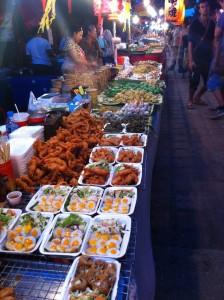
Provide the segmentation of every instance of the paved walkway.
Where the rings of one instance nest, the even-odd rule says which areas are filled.
[[[157,285],[156,300],[224,300],[224,119],[217,121],[213,121],[208,118],[211,113],[207,107],[200,107],[191,111],[186,110],[187,94],[187,80],[180,79],[176,74],[168,80],[167,99],[162,116],[161,133],[157,158],[154,172],[153,181],[151,220],[152,224],[152,235],[156,267]]]

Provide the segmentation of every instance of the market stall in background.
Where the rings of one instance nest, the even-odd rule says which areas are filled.
[[[0,212],[1,221],[0,248],[2,259],[1,266],[0,299],[10,295],[16,299],[90,299],[127,299],[131,293],[138,295],[140,299],[153,299],[155,292],[155,278],[150,229],[150,202],[151,180],[159,132],[161,111],[164,99],[165,83],[162,74],[165,61],[161,59],[152,59],[151,54],[162,55],[164,47],[164,40],[159,33],[152,31],[141,36],[140,45],[128,43],[128,54],[117,66],[108,65],[84,72],[75,72],[50,79],[48,91],[39,97],[30,91],[26,112],[20,111],[21,105],[15,105],[16,112],[7,112],[7,125],[1,127],[0,148],[1,199],[3,207]],[[50,25],[50,10],[54,8],[54,1],[43,2],[45,13],[41,23],[42,28]],[[118,2],[119,7],[126,15],[124,29],[127,29],[131,19],[129,1]],[[144,52],[145,57],[134,61],[129,54],[135,52]],[[95,6],[95,13],[98,17],[98,23],[102,23],[103,13]],[[68,1],[70,10],[72,4]]]

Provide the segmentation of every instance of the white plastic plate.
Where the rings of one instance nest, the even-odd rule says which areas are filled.
[[[94,186],[78,186],[72,190],[65,202],[64,202],[62,207],[61,210],[62,213],[67,213],[67,212],[71,213],[71,212],[75,213],[79,213],[89,215],[94,215],[97,211],[97,209],[99,205],[99,203],[102,197],[103,193],[104,190],[102,188]],[[93,195],[99,194],[98,199],[95,206],[94,210],[88,211],[69,211],[67,208],[71,200],[71,198],[74,192],[75,192],[79,189],[80,190],[85,189],[87,188],[93,191]]]
[[[139,172],[138,178],[138,182],[134,185],[126,185],[131,187],[132,186],[136,187],[140,185],[141,184],[142,176],[142,166],[141,164],[121,163],[116,165],[115,164],[113,171],[113,175],[112,173],[110,184],[112,186],[116,186],[114,185],[112,183],[113,179],[116,172],[116,169],[120,167],[125,165],[132,166],[132,167],[137,169]],[[117,186],[119,185],[115,185]]]
[[[2,209],[5,214],[8,210],[14,211],[13,212],[15,213],[15,217],[12,218],[8,225],[9,226],[7,226],[0,231],[0,244],[3,241],[7,234],[7,231],[11,229],[17,221],[22,212],[22,210],[18,209],[12,209],[4,208]]]
[[[119,187],[109,187],[105,189],[104,194],[97,212],[99,214],[113,214],[116,212],[106,212],[102,211],[102,210],[107,193],[109,192],[118,191],[116,190],[122,191],[120,190],[126,191],[130,191],[134,193],[134,195],[131,199],[131,202],[129,207],[129,211],[127,215],[129,215],[133,214],[134,212],[137,200],[137,188],[135,187],[125,187],[121,186]],[[127,214],[120,214],[122,215],[126,215]],[[119,214],[117,211],[116,214]]]
[[[92,223],[87,232],[83,248],[82,254],[89,255],[87,256],[105,257],[118,258],[123,257],[126,253],[130,237],[131,229],[131,219],[129,216],[114,214],[102,214],[93,218],[93,219]],[[109,219],[116,220],[120,221],[125,228],[124,231],[121,244],[120,247],[120,252],[116,255],[97,255],[99,254],[90,255],[86,253],[86,249],[88,248],[88,241],[92,233],[92,226],[97,224],[97,221],[102,220],[107,220]]]
[[[37,192],[31,199],[27,205],[25,209],[26,211],[31,212],[38,212],[38,211],[33,209],[34,206],[38,204],[41,198],[44,194],[43,195],[43,190],[46,188],[54,186],[52,185],[45,185],[41,187]],[[68,196],[72,189],[72,187],[66,186],[60,186],[60,189],[64,190],[66,193],[66,195],[64,197],[63,203],[65,202]],[[60,212],[60,209],[53,212],[49,212],[55,214],[56,214]]]
[[[80,257],[79,257],[75,259],[67,275],[64,283],[62,289],[61,297],[60,300],[69,300],[70,298],[70,293],[71,283],[75,276],[79,261]],[[95,256],[94,260],[101,260],[106,262],[115,264],[116,268],[116,280],[114,286],[112,290],[112,293],[109,299],[111,300],[115,300],[116,298],[118,286],[118,283],[120,275],[121,264],[117,261],[113,259],[109,258],[96,258]]]
[[[78,214],[87,224],[86,225],[85,231],[80,249],[78,252],[70,253],[64,252],[52,252],[47,250],[46,247],[47,244],[50,240],[53,234],[56,224],[59,219],[65,219],[65,218],[74,213],[62,213],[64,214],[59,214],[55,217],[53,221],[49,227],[47,232],[46,233],[45,237],[44,237],[40,247],[40,252],[45,255],[56,256],[69,256],[73,257],[77,256],[82,252],[85,239],[86,239],[86,235],[90,225],[91,225],[91,221],[92,219],[90,216]]]
[[[103,149],[108,150],[112,152],[113,152],[114,156],[114,161],[111,163],[107,162],[110,164],[114,164],[115,162],[118,149],[115,147],[104,146],[101,146],[97,147],[93,148],[93,149],[90,156],[89,163],[95,163],[95,161],[93,161],[92,156],[93,158],[93,153],[98,150]]]
[[[117,152],[116,162],[119,163],[123,163],[122,161],[119,161],[119,156],[120,152],[124,151],[122,150],[126,150],[133,151],[135,153],[140,152],[142,156],[142,158],[140,162],[137,162],[141,164],[142,164],[144,159],[144,149],[140,147],[126,146],[124,147],[120,147],[118,153]],[[123,162],[125,163],[127,162]]]
[[[6,236],[3,242],[0,246],[0,252],[6,253],[23,254],[28,254],[32,253],[36,251],[40,245],[45,235],[48,230],[49,226],[53,219],[53,214],[51,213],[39,213],[40,214],[47,219],[47,223],[38,240],[35,246],[32,250],[23,252],[7,250],[4,245],[5,245],[7,238]],[[29,214],[33,215],[38,214],[38,212],[34,212],[30,213],[30,212],[28,213],[24,213],[20,215],[20,217],[11,229],[13,229],[18,223],[21,217],[25,215]]]

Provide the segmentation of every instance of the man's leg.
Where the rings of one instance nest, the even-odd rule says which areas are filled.
[[[197,67],[191,72],[190,71],[189,84],[189,92],[188,107],[189,109],[193,108],[194,99],[194,95],[197,89],[200,82],[200,73]]]
[[[203,80],[203,85],[198,91],[194,97],[194,103],[197,104],[205,104],[201,99],[201,98],[207,90],[207,83],[209,75],[210,65],[210,61],[209,63],[203,62],[205,63],[198,64],[198,69]]]

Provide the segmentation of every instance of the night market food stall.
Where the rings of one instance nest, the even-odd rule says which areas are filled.
[[[50,122],[43,121],[41,126],[23,126],[13,131],[8,141],[5,136],[1,137],[1,159],[0,170],[5,191],[2,191],[1,200],[7,195],[7,200],[0,211],[1,225],[0,250],[2,259],[0,266],[1,281],[0,300],[9,295],[14,299],[89,299],[128,299],[131,294],[137,294],[140,299],[153,299],[155,292],[155,278],[150,229],[150,200],[152,172],[155,158],[160,126],[160,121],[165,83],[160,79],[162,67],[160,63],[145,61],[120,71],[111,82],[113,70],[108,67],[101,68],[94,74],[74,74],[52,80],[52,92],[57,93],[50,98],[33,99],[33,103],[42,104],[42,109],[57,111]],[[62,89],[72,91],[73,100],[64,99],[61,95]],[[14,186],[12,170],[16,178]],[[95,99],[91,104],[90,95]],[[8,194],[8,190],[16,190]],[[98,96],[93,95],[97,90]]]

